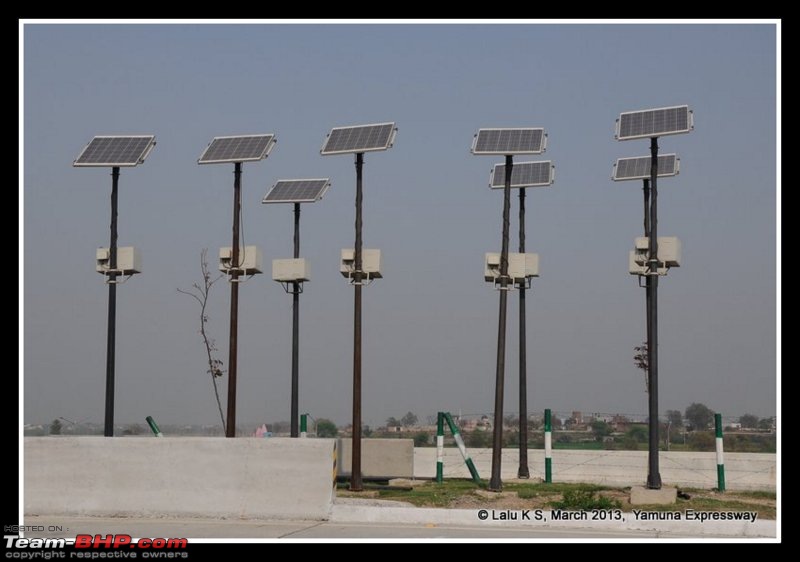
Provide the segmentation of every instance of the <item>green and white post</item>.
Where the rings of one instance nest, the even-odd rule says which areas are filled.
[[[721,413],[715,413],[715,420],[716,446],[717,477],[718,479],[718,489],[721,493],[725,491],[725,473],[724,468],[723,441],[722,418]]]
[[[480,484],[480,477],[476,468],[471,458],[467,452],[464,442],[456,425],[454,422],[450,413],[444,413],[445,419],[460,451],[468,468],[474,482]]]
[[[147,415],[146,420],[156,437],[163,437],[163,434],[158,426],[152,416],[148,416]]]
[[[545,409],[544,416],[544,432],[545,460],[545,483],[552,483],[552,436],[551,413],[551,409]]]
[[[307,436],[307,420],[308,414],[301,414],[300,419],[300,438],[306,438]]]
[[[436,476],[436,483],[443,483],[443,459],[444,437],[444,412],[437,412],[437,432],[436,441],[437,453]]]

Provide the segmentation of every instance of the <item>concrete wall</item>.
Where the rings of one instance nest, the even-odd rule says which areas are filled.
[[[414,448],[412,439],[373,439],[362,439],[362,476],[380,478],[414,478]],[[349,476],[351,472],[352,439],[343,437],[339,441],[339,474]]]
[[[330,439],[246,438],[233,439],[192,437],[160,438],[37,437],[24,439],[24,500],[25,514],[128,516],[187,516],[192,517],[326,519],[330,513],[333,497],[333,469],[336,442]]]
[[[553,450],[553,482],[586,482],[621,486],[645,484],[647,471],[647,451],[623,451]],[[717,486],[715,452],[660,452],[660,472],[664,484],[711,489]],[[731,489],[751,489],[772,490],[776,489],[776,454],[750,453],[725,453],[726,488]],[[435,477],[436,448],[414,448],[415,477]],[[457,449],[448,447],[444,451],[444,477],[459,477],[469,478],[469,473]],[[519,454],[517,449],[503,449],[502,454],[502,479],[516,479]],[[488,479],[491,471],[491,449],[468,449],[482,478]],[[528,462],[531,478],[544,478],[544,450],[537,449],[528,451]]]

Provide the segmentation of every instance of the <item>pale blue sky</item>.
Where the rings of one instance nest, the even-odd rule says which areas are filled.
[[[641,191],[639,182],[613,183],[609,176],[616,157],[647,155],[648,141],[616,142],[613,122],[621,111],[688,103],[695,112],[695,132],[661,139],[662,151],[680,154],[681,175],[660,182],[659,234],[679,236],[683,243],[683,265],[662,280],[660,295],[661,410],[682,409],[696,400],[726,414],[775,414],[776,47],[774,25],[27,25],[24,31],[25,421],[42,422],[58,417],[103,421],[107,289],[94,270],[94,248],[108,244],[110,178],[106,169],[73,169],[70,163],[95,134],[155,134],[158,144],[143,167],[121,170],[119,242],[142,250],[145,272],[118,289],[116,421],[141,423],[150,414],[162,423],[213,423],[218,419],[197,328],[195,302],[175,292],[198,279],[198,252],[230,244],[233,166],[197,166],[196,159],[214,135],[274,132],[279,142],[267,161],[243,166],[244,240],[261,247],[266,261],[291,255],[291,207],[260,205],[260,199],[277,178],[332,177],[332,188],[321,202],[303,207],[301,254],[311,261],[312,279],[301,299],[301,410],[346,424],[351,408],[352,290],[338,273],[339,248],[352,246],[355,178],[352,156],[321,157],[318,150],[331,126],[396,121],[399,130],[394,149],[365,156],[364,247],[382,249],[386,277],[364,290],[364,420],[372,426],[411,410],[423,417],[439,410],[492,411],[498,294],[482,280],[483,253],[500,249],[502,194],[487,188],[489,169],[500,159],[470,155],[471,137],[479,127],[543,126],[550,135],[546,157],[557,165],[555,186],[528,192],[528,249],[540,253],[541,274],[528,298],[529,409],[645,413],[644,380],[633,364],[631,348],[644,338],[644,292],[627,272],[627,253],[641,229]],[[238,418],[246,422],[289,419],[291,298],[266,274],[241,286]],[[517,410],[517,297],[510,298],[506,411]],[[221,282],[213,297],[210,328],[227,363],[228,286]],[[512,249],[516,244],[516,198],[512,210]]]

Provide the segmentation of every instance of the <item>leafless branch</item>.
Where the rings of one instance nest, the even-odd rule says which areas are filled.
[[[208,316],[206,312],[210,292],[215,283],[224,276],[221,274],[213,278],[208,266],[208,251],[205,247],[201,252],[200,261],[203,284],[193,283],[192,288],[188,290],[177,288],[178,292],[194,298],[200,304],[200,328],[199,332],[202,337],[207,356],[208,372],[211,376],[216,400],[224,433],[226,432],[225,421],[217,381],[225,373],[222,369],[223,362],[214,356],[217,351],[214,339],[209,336],[207,330]]]

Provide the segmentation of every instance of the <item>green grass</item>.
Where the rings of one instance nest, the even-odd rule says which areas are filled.
[[[572,510],[617,509],[621,507],[621,501],[601,495],[596,495],[596,491],[582,490],[571,490],[564,493],[561,501],[553,501],[549,503],[552,507],[557,509]]]
[[[439,485],[432,483],[417,487],[410,491],[394,490],[379,490],[378,497],[382,499],[405,501],[417,506],[446,507],[453,501],[465,495],[477,495],[473,493],[482,488],[472,481],[464,480],[451,480]]]
[[[412,491],[396,490],[378,490],[377,498],[408,502],[416,506],[447,507],[455,500],[465,496],[473,496],[483,502],[492,502],[492,499],[476,494],[482,487],[469,480],[450,479],[440,484],[431,482],[415,487]],[[555,499],[566,493],[575,491],[590,492],[612,489],[606,486],[590,484],[570,483],[508,483],[503,486],[503,492],[516,492],[519,497],[524,499],[543,498],[550,498]],[[365,484],[365,489],[369,491],[369,486]]]
[[[572,450],[604,450],[604,443],[595,441],[593,442],[553,442],[553,449]]]
[[[758,517],[762,519],[775,519],[776,515],[776,508],[772,506],[760,504],[750,503],[743,501],[702,497],[693,497],[689,500],[683,500],[679,498],[676,504],[672,505],[647,505],[637,506],[637,509],[641,509],[647,511],[682,511],[688,509],[699,511],[754,511],[758,513]]]
[[[738,496],[756,499],[776,500],[776,493],[771,491],[734,491],[730,493],[734,493]]]

